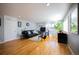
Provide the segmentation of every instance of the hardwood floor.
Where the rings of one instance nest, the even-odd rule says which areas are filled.
[[[28,39],[23,39],[11,41],[3,44],[0,44],[0,54],[3,55],[70,55],[71,54],[66,44],[59,43],[57,42],[57,38],[54,36],[50,36],[45,39],[46,40],[43,39],[39,41],[35,41]],[[31,39],[33,39],[32,37]]]

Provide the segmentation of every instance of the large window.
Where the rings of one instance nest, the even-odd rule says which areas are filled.
[[[71,33],[77,33],[78,29],[77,16],[77,8],[75,8],[71,14]]]
[[[66,32],[68,32],[68,18],[67,16],[63,23],[63,30]]]

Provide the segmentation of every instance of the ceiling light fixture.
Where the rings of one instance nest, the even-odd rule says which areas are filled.
[[[50,3],[47,3],[46,6],[50,6]]]

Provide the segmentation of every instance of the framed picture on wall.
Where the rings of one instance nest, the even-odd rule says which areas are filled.
[[[21,27],[22,26],[22,22],[20,21],[18,21],[18,27]]]
[[[1,25],[1,17],[0,19],[0,27]]]
[[[27,23],[26,22],[26,26],[29,26],[31,24]]]

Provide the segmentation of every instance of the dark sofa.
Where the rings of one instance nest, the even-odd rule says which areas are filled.
[[[38,35],[40,34],[36,31],[32,30],[24,30],[26,31],[22,31],[22,37],[25,38],[30,38]]]

